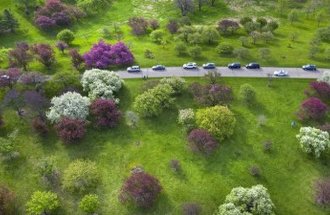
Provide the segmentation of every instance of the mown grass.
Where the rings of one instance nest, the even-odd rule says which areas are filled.
[[[179,66],[188,61],[195,61],[201,64],[207,61],[212,61],[222,66],[234,61],[240,61],[244,63],[251,61],[258,61],[264,66],[280,66],[299,67],[303,64],[310,63],[314,63],[321,67],[329,67],[329,62],[327,61],[323,52],[328,43],[322,43],[320,47],[321,51],[312,59],[308,57],[310,43],[316,32],[319,27],[325,27],[329,24],[327,21],[330,17],[326,16],[323,22],[318,26],[313,14],[308,16],[302,9],[299,17],[299,21],[292,24],[289,23],[286,16],[289,12],[289,9],[283,11],[283,15],[278,14],[275,9],[276,4],[266,1],[262,1],[258,4],[246,7],[242,10],[236,11],[227,6],[222,0],[217,2],[215,7],[204,6],[201,12],[197,11],[189,15],[194,25],[215,25],[218,20],[222,18],[231,18],[238,19],[244,16],[250,16],[255,17],[264,16],[268,18],[278,20],[280,27],[275,33],[275,40],[267,44],[264,42],[260,41],[255,45],[248,45],[251,55],[248,59],[239,60],[232,56],[219,56],[216,52],[215,48],[217,44],[211,45],[203,45],[202,57],[198,59],[192,59],[188,56],[177,56],[174,49],[176,42],[175,37],[167,33],[166,37],[168,44],[163,47],[152,42],[148,35],[140,37],[133,36],[130,29],[127,24],[128,18],[132,16],[143,16],[147,18],[155,18],[159,20],[161,24],[161,28],[166,32],[166,25],[169,19],[176,19],[180,18],[180,11],[176,9],[171,1],[120,0],[122,1],[115,1],[96,16],[84,18],[70,28],[76,33],[76,38],[72,47],[79,48],[82,54],[90,49],[91,45],[102,39],[114,44],[116,40],[113,33],[115,24],[119,25],[124,34],[122,40],[129,45],[135,56],[137,64],[145,67],[160,63],[169,66]],[[17,41],[27,41],[31,43],[44,42],[55,44],[56,40],[56,34],[60,29],[46,33],[38,29],[33,23],[32,17],[27,17],[15,7],[13,1],[5,0],[0,2],[0,9],[9,8],[13,11],[21,24],[21,29],[15,35],[3,35],[0,41],[0,47],[13,47]],[[53,72],[64,70],[72,70],[68,54],[62,55],[57,52],[57,59],[58,63],[54,66]],[[247,34],[242,28],[238,33],[232,36],[222,36],[218,43],[229,43],[237,47],[242,47],[238,38]],[[260,58],[258,48],[266,47],[270,49],[271,53],[271,58],[264,60]],[[45,68],[35,61],[30,67],[31,70],[39,70],[47,72]],[[155,56],[152,60],[145,58],[144,53],[146,49],[151,50]],[[103,38],[103,28],[109,29],[112,34],[112,38]],[[293,42],[290,39],[290,34],[294,32],[298,35],[297,41]],[[8,65],[4,63],[0,66],[5,67]]]
[[[36,162],[41,158],[50,156],[55,158],[60,171],[64,170],[70,162],[76,159],[89,159],[96,162],[102,174],[102,180],[96,192],[102,197],[101,214],[181,214],[181,204],[185,202],[197,202],[202,206],[203,214],[212,214],[223,201],[232,188],[238,186],[250,186],[261,183],[268,188],[272,199],[276,206],[276,214],[284,215],[307,214],[311,215],[328,214],[330,209],[318,207],[314,202],[313,182],[318,178],[329,176],[329,156],[327,155],[318,160],[311,157],[301,151],[295,138],[300,126],[291,129],[290,122],[296,119],[295,112],[304,98],[303,90],[308,86],[309,80],[281,79],[276,79],[272,88],[267,87],[267,79],[239,78],[223,78],[222,83],[231,86],[234,92],[235,98],[230,107],[238,118],[234,136],[220,143],[219,149],[209,157],[194,154],[187,148],[186,135],[176,121],[178,109],[191,107],[195,109],[200,108],[193,100],[192,96],[187,92],[178,97],[174,106],[157,118],[149,119],[141,119],[137,129],[131,129],[122,121],[117,128],[110,130],[97,130],[90,127],[84,140],[79,145],[63,145],[53,132],[46,138],[41,138],[34,134],[29,125],[29,121],[19,119],[15,113],[9,110],[4,111],[5,126],[1,131],[2,136],[16,128],[20,129],[17,146],[21,154],[20,160],[8,164],[2,163],[0,167],[0,182],[7,184],[16,192],[19,207],[18,214],[22,214],[24,210],[24,205],[34,190],[48,190],[41,182],[35,168]],[[158,178],[163,186],[163,191],[159,200],[154,207],[148,210],[140,210],[128,205],[122,205],[118,200],[118,193],[124,180],[130,173],[131,168],[138,165],[142,166],[145,170]],[[132,109],[132,102],[139,93],[144,80],[126,80],[125,87],[120,93],[120,109],[124,112]],[[68,194],[59,187],[54,189],[61,197],[61,209],[58,214],[83,214],[76,207],[81,196]],[[248,108],[237,97],[240,85],[248,82],[257,89],[257,95],[258,105]],[[170,159],[178,159],[182,167],[182,173],[173,173],[169,166]],[[250,175],[249,168],[256,164],[261,170],[261,177],[257,178]],[[273,141],[273,147],[270,153],[264,153],[262,143],[266,140]],[[267,118],[266,126],[257,126],[257,116],[263,113]],[[203,79],[187,79],[189,83]],[[139,146],[135,143],[140,140]]]

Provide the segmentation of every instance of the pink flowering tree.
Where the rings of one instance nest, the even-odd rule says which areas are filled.
[[[107,127],[112,128],[118,125],[121,114],[116,105],[114,101],[109,99],[98,99],[94,100],[90,107],[91,111],[91,115],[93,116],[95,121],[95,125],[99,127]]]
[[[315,97],[311,97],[307,99],[301,104],[301,105],[298,115],[301,120],[322,120],[325,116],[328,110],[327,105],[325,104],[319,99]]]

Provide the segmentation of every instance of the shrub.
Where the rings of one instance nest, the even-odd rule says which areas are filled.
[[[49,131],[47,124],[41,117],[37,117],[32,120],[32,126],[35,131],[39,134],[43,136],[47,135]]]
[[[171,96],[175,93],[174,92],[173,88],[167,84],[161,84],[163,85],[159,85],[154,88],[147,91],[142,94],[141,94],[136,97],[133,105],[137,112],[143,116],[146,117],[158,116],[164,109],[168,108],[172,105],[174,100]]]
[[[233,113],[226,107],[224,106],[213,106],[215,107],[210,107],[202,109],[199,109],[196,113],[196,123],[198,127],[205,129],[211,134],[216,137],[220,140],[222,140],[232,135],[234,131],[235,123],[236,125],[236,120]]]
[[[45,192],[37,191],[32,194],[31,199],[27,202],[26,206],[26,210],[27,214],[32,215],[49,214],[55,211],[59,206],[59,202],[58,197],[55,193],[51,192]]]
[[[330,99],[330,84],[326,83],[328,82],[323,82],[313,81],[315,82],[311,82],[310,85],[311,89],[315,91],[316,95],[320,98],[325,101],[329,101]]]
[[[85,61],[87,67],[90,68],[106,69],[112,66],[125,65],[129,65],[133,63],[134,59],[133,55],[129,49],[124,43],[120,42],[117,43],[113,45],[108,44],[101,40],[96,44],[94,44],[90,51],[84,54],[83,57]]]
[[[182,206],[183,215],[199,215],[201,212],[201,208],[198,204],[194,203],[184,203]]]
[[[299,134],[295,136],[298,139],[301,149],[307,153],[311,153],[315,155],[316,158],[320,157],[321,153],[326,150],[330,146],[329,133],[316,128],[310,127],[302,127],[301,126]]]
[[[306,99],[301,105],[298,115],[301,120],[310,120],[308,119],[315,120],[323,120],[327,112],[327,105],[317,98],[313,97],[310,98]]]
[[[36,44],[31,47],[31,48],[33,52],[36,56],[39,62],[41,63],[49,69],[55,62],[55,56],[53,48],[48,44]]]
[[[266,19],[262,17],[258,17],[256,20],[257,23],[259,23],[260,27],[261,28],[267,25],[267,23],[268,23]]]
[[[58,49],[58,50],[62,52],[63,55],[64,51],[64,50],[68,48],[68,44],[62,41],[58,41],[56,44],[56,46]]]
[[[240,86],[240,89],[239,94],[241,98],[246,104],[250,105],[254,103],[255,103],[256,99],[256,92],[255,88],[248,84],[244,84]]]
[[[69,191],[72,192],[84,193],[91,190],[96,188],[100,181],[100,177],[99,172],[95,163],[91,161],[77,160],[69,164],[69,165],[63,174],[63,179],[62,184],[64,189]]]
[[[69,52],[69,54],[71,58],[71,62],[74,68],[77,68],[75,69],[79,70],[83,68],[84,59],[82,55],[80,54],[79,53],[77,49],[71,49]]]
[[[250,169],[250,174],[255,177],[259,177],[261,174],[261,172],[258,166],[252,166]]]
[[[2,88],[9,87],[11,89],[13,89],[14,85],[16,85],[16,84],[19,79],[21,75],[21,70],[17,68],[10,68],[6,71],[1,71],[0,69],[0,87],[4,87]]]
[[[175,50],[179,56],[181,56],[187,54],[187,50],[186,45],[182,42],[180,42],[176,44],[175,49]]]
[[[188,51],[188,52],[191,57],[195,59],[200,58],[202,53],[200,52],[202,52],[202,48],[199,46],[193,46],[195,47],[191,47]]]
[[[330,203],[330,181],[329,179],[326,179],[322,180],[318,180],[315,184],[315,200],[317,204],[324,205],[329,205]]]
[[[57,34],[57,39],[66,43],[67,44],[71,44],[71,42],[75,39],[75,35],[74,34],[71,30],[67,29],[65,29],[61,31]]]
[[[3,185],[0,185],[0,214],[4,214],[2,215],[9,214],[14,214],[13,211],[14,202],[15,198],[15,194],[7,187]]]
[[[143,35],[147,33],[148,26],[148,22],[145,18],[141,17],[131,17],[129,20],[128,24],[132,29],[132,33],[137,36]]]
[[[55,128],[58,135],[62,140],[65,143],[75,143],[84,137],[84,136],[86,132],[85,126],[86,124],[83,120],[77,119],[63,118],[56,124]]]
[[[186,131],[189,131],[195,127],[195,114],[193,110],[194,109],[189,108],[187,109],[183,109],[179,110],[178,121],[179,124],[183,126]]]
[[[160,82],[159,80],[153,79],[148,79],[150,80],[145,80],[142,85],[141,90],[140,90],[142,93],[150,89],[152,89],[156,87]]]
[[[110,0],[77,0],[77,6],[83,10],[88,14],[95,14],[99,12],[101,10],[105,8],[109,5],[110,5]]]
[[[160,80],[160,84],[166,84],[170,85],[176,94],[178,94],[182,93],[185,87],[185,80],[183,78],[175,76],[168,78],[164,78]]]
[[[59,121],[61,117],[66,117],[72,119],[78,119],[85,120],[88,114],[88,110],[89,110],[88,106],[90,105],[90,100],[86,97],[81,96],[79,93],[73,92],[68,92],[58,97],[53,97],[51,101],[52,107],[51,105],[50,110],[47,114],[47,118],[52,122],[57,122]]]
[[[225,19],[218,21],[218,30],[223,33],[225,34],[230,33],[232,34],[239,29],[239,25],[236,21]]]
[[[179,160],[172,159],[171,161],[170,159],[169,165],[171,169],[175,172],[177,172],[181,171],[181,165]]]
[[[115,100],[118,104],[119,100],[120,99],[116,99],[114,94],[118,92],[121,88],[123,83],[123,81],[119,76],[117,73],[108,71],[109,70],[91,69],[93,70],[89,70],[85,71],[82,77],[81,81],[84,91],[88,92],[88,94],[89,98],[94,99],[98,98],[111,99]]]
[[[17,140],[16,140],[18,132],[18,130],[15,130],[9,134],[7,138],[1,137],[0,138],[0,157],[5,161],[11,161],[18,157],[20,155],[19,152],[16,151],[16,144],[15,144]]]
[[[146,49],[144,53],[145,58],[152,59],[154,58],[154,55],[152,51],[148,49]]]
[[[246,23],[253,22],[252,18],[248,17],[242,17],[240,20],[240,24],[244,26]]]
[[[44,76],[40,73],[36,72],[27,72],[29,73],[25,73],[21,75],[19,80],[24,84],[28,85],[33,84],[31,85],[36,85],[43,81],[44,80]]]
[[[229,55],[229,56],[233,54],[234,48],[232,45],[226,44],[221,44],[216,47],[217,51],[218,54],[221,55]]]
[[[94,118],[96,126],[101,127],[107,127],[112,128],[118,125],[121,114],[113,100],[103,99],[97,99],[92,102],[90,109],[91,109],[91,114]]]
[[[329,26],[327,27],[326,27],[318,29],[317,33],[317,37],[321,40],[325,42],[330,42],[330,26]]]
[[[217,42],[219,40],[220,36],[217,30],[213,27],[208,27],[206,28],[202,28],[201,36],[203,41],[209,45],[213,44]]]
[[[274,205],[270,197],[266,188],[261,185],[257,185],[250,188],[246,188],[240,187],[233,188],[229,195],[226,196],[225,203],[221,205],[216,213],[216,215],[240,214],[270,215],[274,214]]]
[[[201,104],[207,106],[211,106],[228,104],[233,100],[232,89],[229,87],[223,85],[213,84],[203,86],[198,83],[193,83],[190,88],[193,94],[195,101],[196,101]]]
[[[269,30],[270,32],[274,32],[279,26],[279,24],[275,21],[270,21],[267,25],[266,27],[268,31]]]
[[[202,129],[194,129],[189,133],[188,140],[191,149],[195,152],[199,152],[203,153],[207,155],[211,154],[218,146],[218,144],[217,142],[206,130]]]
[[[125,119],[127,120],[125,120],[127,125],[132,128],[136,128],[139,121],[139,117],[135,112],[131,111],[127,111],[125,114]]]
[[[156,43],[160,44],[163,39],[164,35],[164,32],[161,30],[155,30],[151,32],[150,35],[151,40]]]
[[[32,61],[33,57],[30,51],[30,48],[28,44],[24,42],[20,42],[22,43],[17,43],[15,48],[11,50],[10,50],[8,55],[10,67],[23,67],[24,71],[27,71],[27,67],[30,62]]]
[[[235,48],[233,51],[233,55],[238,58],[241,59],[246,59],[250,57],[250,53],[248,49],[247,48],[243,48],[244,47],[240,48]]]
[[[170,33],[173,34],[177,33],[178,29],[179,29],[179,25],[177,21],[175,20],[169,20],[168,25],[167,23],[167,28]]]
[[[119,197],[122,202],[126,202],[129,201],[133,202],[136,206],[144,208],[148,208],[151,207],[156,200],[160,193],[162,189],[162,188],[158,180],[153,176],[143,172],[140,172],[133,174],[127,179],[125,181],[121,189],[120,195]]]
[[[320,126],[319,127],[320,130],[328,132],[330,135],[330,123],[326,123]]]
[[[59,178],[59,173],[55,165],[54,159],[47,157],[48,158],[41,159],[37,164],[37,168],[38,172],[42,178],[45,182],[50,184],[53,185],[57,183]]]
[[[150,19],[152,20],[149,20],[149,24],[151,28],[151,29],[155,30],[159,28],[160,24],[159,24],[158,20],[154,19]]]
[[[85,195],[82,199],[79,204],[79,208],[83,211],[90,214],[94,214],[99,207],[100,205],[99,199],[97,195],[93,194],[88,194],[90,195]]]
[[[264,141],[263,146],[263,148],[265,152],[269,152],[272,148],[273,143],[271,142],[273,141],[268,140],[266,141]]]

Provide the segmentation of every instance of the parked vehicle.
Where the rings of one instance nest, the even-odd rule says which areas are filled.
[[[231,69],[240,69],[241,68],[241,64],[236,62],[237,63],[234,63],[228,64],[228,68]]]
[[[246,65],[246,68],[249,69],[260,69],[260,65],[257,63],[253,63],[255,62],[251,63],[250,63]]]
[[[197,69],[198,67],[196,63],[194,62],[189,62],[183,65],[183,69]]]
[[[215,69],[216,68],[215,63],[205,63],[207,64],[203,64],[203,68],[206,69]]]
[[[281,77],[283,77],[288,76],[288,72],[284,70],[277,70],[279,71],[274,71],[274,76]]]
[[[156,65],[152,67],[152,70],[165,70],[166,69],[164,65]]]
[[[308,65],[303,65],[302,68],[303,70],[312,71],[316,71],[317,69],[316,65],[310,64],[306,64]]]
[[[141,72],[140,66],[134,65],[136,66],[129,67],[127,68],[127,72]]]

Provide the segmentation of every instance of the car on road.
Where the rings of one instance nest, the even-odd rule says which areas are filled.
[[[159,70],[157,71],[161,70],[165,70],[166,69],[164,65],[154,65],[156,66],[152,66],[152,70]]]
[[[246,65],[247,70],[248,69],[260,69],[260,65],[257,63],[253,62]]]
[[[197,69],[198,67],[196,63],[194,62],[189,62],[183,65],[183,69]]]
[[[203,64],[203,68],[206,69],[215,69],[216,68],[215,63],[205,63],[207,64]]]
[[[132,66],[127,68],[127,72],[141,72],[140,66],[134,65],[136,66]]]
[[[288,72],[282,69],[283,70],[274,71],[274,76],[279,77],[283,77],[288,76]]]
[[[228,68],[231,69],[240,69],[241,68],[241,64],[236,62],[234,63],[228,64]]]
[[[312,71],[316,71],[317,69],[316,65],[310,64],[306,64],[308,65],[303,65],[302,68],[303,70]]]

